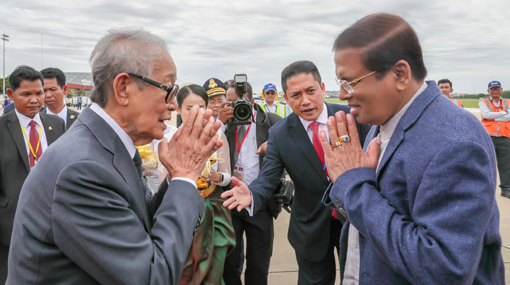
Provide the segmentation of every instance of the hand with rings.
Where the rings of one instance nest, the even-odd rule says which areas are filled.
[[[329,143],[325,131],[320,131],[320,136],[325,155],[326,165],[329,175],[333,182],[342,174],[350,169],[362,167],[370,167],[376,169],[378,161],[380,145],[380,139],[375,137],[370,144],[365,154],[360,143],[355,120],[351,114],[346,115],[343,111],[339,111],[332,117],[328,118],[327,126],[330,138],[338,138],[337,141]]]

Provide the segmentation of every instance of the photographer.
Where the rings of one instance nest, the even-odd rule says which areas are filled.
[[[226,134],[230,149],[231,168],[234,174],[245,183],[249,184],[257,177],[265,155],[265,148],[269,136],[268,129],[282,118],[272,113],[265,113],[258,105],[254,104],[253,93],[251,85],[247,81],[243,100],[236,93],[236,81],[227,89],[227,96],[230,105],[239,106],[245,103],[251,104],[251,117],[246,124],[241,124],[234,117],[234,107],[226,105],[223,107],[229,112],[220,112],[220,121],[222,114],[226,114]],[[277,217],[281,209],[272,198],[251,218],[245,210],[241,212],[232,211],[232,220],[236,236],[236,245],[242,245],[243,232],[246,232],[247,236],[245,284],[267,284],[267,279],[270,261],[272,253],[274,232],[272,219]],[[237,246],[233,252],[228,256],[225,263],[224,278],[225,284],[241,284],[241,250],[241,246]],[[240,112],[236,109],[236,113],[247,114],[244,112]]]

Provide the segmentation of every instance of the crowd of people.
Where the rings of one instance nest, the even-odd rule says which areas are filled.
[[[334,284],[336,277],[335,253],[339,256],[341,284],[505,284],[498,208],[495,197],[499,169],[501,195],[510,199],[510,100],[501,98],[502,84],[495,80],[488,84],[489,99],[480,100],[481,122],[462,108],[462,103],[450,97],[453,83],[449,80],[425,81],[427,73],[417,35],[403,18],[385,13],[368,15],[341,32],[333,44],[334,60],[340,99],[348,101],[348,105],[325,103],[325,86],[315,63],[305,60],[290,63],[281,73],[282,95],[273,83],[265,84],[258,104],[249,82],[241,95],[234,80],[207,79],[204,84],[176,84],[176,66],[162,38],[141,29],[112,29],[98,41],[90,57],[94,86],[90,106],[77,113],[63,103],[67,92],[65,73],[55,67],[39,71],[27,66],[18,66],[10,76],[9,96],[14,110],[0,117],[0,274],[0,284],[110,284],[243,284],[242,273],[245,265],[244,284],[267,284],[274,237],[274,222],[282,208],[275,198],[280,181],[288,176],[295,185],[288,234],[299,267],[297,284]],[[157,155],[155,174],[146,169],[138,147],[150,144]],[[252,110],[247,122],[236,122],[234,102],[242,97]],[[148,175],[157,176],[157,190],[147,187]],[[175,110],[180,117],[176,127],[167,124]]]

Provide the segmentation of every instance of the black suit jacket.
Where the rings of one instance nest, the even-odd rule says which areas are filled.
[[[258,104],[254,104],[254,107],[257,113],[256,116],[256,133],[257,147],[258,147],[269,139],[269,129],[283,118],[275,114],[268,112],[264,112]],[[227,140],[229,144],[231,165],[231,169],[233,170],[236,162],[236,141],[235,137],[237,125],[229,124],[228,123],[226,132]],[[272,216],[276,219],[281,210],[281,206],[277,204],[272,197],[262,206],[261,210],[268,210]],[[262,169],[263,162],[266,154],[262,152],[259,156],[259,165]],[[237,211],[232,211],[233,215],[237,214]]]
[[[295,186],[294,197],[289,227],[288,238],[296,253],[305,259],[315,262],[321,260],[325,257],[328,250],[330,234],[331,215],[332,209],[324,205],[321,201],[325,191],[330,183],[328,179],[312,144],[298,116],[293,113],[269,129],[269,141],[263,166],[258,177],[249,187],[252,192],[255,213],[259,208],[273,194],[274,188],[278,183],[284,169],[288,172]],[[348,114],[350,109],[347,105],[327,104],[328,117],[341,110]],[[364,140],[370,129],[370,126],[357,124],[361,144],[364,145]]]
[[[71,126],[75,121],[80,113],[73,110],[69,108],[67,110],[67,114],[66,129],[69,129]]]
[[[4,246],[9,246],[12,232],[13,222],[20,191],[24,182],[30,171],[29,161],[23,135],[16,112],[10,112],[0,118],[0,221],[0,244]],[[46,135],[48,146],[57,140],[65,131],[64,121],[60,117],[39,113],[40,117],[43,124]]]

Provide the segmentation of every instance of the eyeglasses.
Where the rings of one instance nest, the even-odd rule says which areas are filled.
[[[269,90],[271,91],[267,91],[266,94],[271,95],[275,95],[276,94],[275,91]]]
[[[357,79],[353,80],[349,82],[345,80],[341,80],[338,78],[335,79],[337,84],[342,87],[345,91],[349,93],[353,93],[354,91],[352,87],[352,86],[356,84],[364,78],[369,76],[377,72],[378,71],[374,71]]]
[[[138,78],[145,82],[161,89],[167,92],[167,94],[165,98],[165,102],[168,104],[168,103],[172,102],[179,90],[179,86],[178,84],[174,84],[170,86],[163,84],[160,83],[148,78],[136,74],[130,73],[127,74],[129,75]]]

